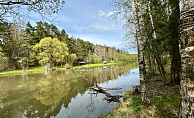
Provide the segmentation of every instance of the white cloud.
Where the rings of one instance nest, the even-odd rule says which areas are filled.
[[[72,26],[70,26],[73,31],[79,33],[103,33],[114,32],[118,30],[118,27],[115,27],[115,25],[111,23],[97,23],[87,26],[81,26],[75,25],[71,27]]]
[[[102,11],[101,9],[98,13],[98,16],[101,17],[106,18],[106,19],[111,17],[119,11],[112,11],[107,13]]]
[[[113,11],[110,12],[104,17],[109,18],[115,14],[115,12]]]
[[[98,14],[98,16],[102,17],[105,16],[106,13],[101,10],[100,10]]]

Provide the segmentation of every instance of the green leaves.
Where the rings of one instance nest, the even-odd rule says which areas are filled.
[[[54,63],[60,62],[67,56],[68,56],[69,52],[68,54],[68,49],[66,44],[59,41],[58,39],[54,38],[53,39],[50,37],[45,37],[47,38],[43,38],[40,42],[41,43],[36,44],[33,48],[34,51],[38,53],[37,59],[38,58],[40,63],[43,64],[50,63],[52,65]]]

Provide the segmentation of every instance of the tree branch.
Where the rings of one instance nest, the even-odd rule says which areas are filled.
[[[22,2],[17,1],[19,2],[14,2],[10,1],[6,3],[4,2],[0,2],[0,5],[21,5],[19,4],[24,5],[34,5],[32,3]]]

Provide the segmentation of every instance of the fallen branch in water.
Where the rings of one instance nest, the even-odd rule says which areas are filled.
[[[98,93],[102,93],[106,95],[107,96],[103,99],[106,100],[109,102],[113,102],[111,101],[115,102],[119,102],[120,104],[120,100],[119,99],[124,96],[122,95],[112,95],[105,91],[104,89],[109,90],[118,90],[122,88],[106,88],[102,89],[104,88],[98,86],[97,83],[94,83],[87,79],[86,78],[85,76],[79,73],[77,73],[83,76],[82,80],[86,80],[89,84],[93,85],[93,87],[89,88],[97,92]],[[93,92],[92,94],[94,94]]]
[[[102,93],[106,95],[107,96],[103,99],[106,100],[109,102],[113,102],[111,101],[115,102],[119,102],[120,104],[120,100],[119,99],[124,96],[120,95],[112,95],[107,92],[101,87],[99,87],[96,83],[95,87],[98,89],[92,88],[91,89],[99,93]]]
[[[116,88],[104,88],[102,89],[111,90],[118,90],[123,89],[118,87]]]

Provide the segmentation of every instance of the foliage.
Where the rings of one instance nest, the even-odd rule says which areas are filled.
[[[53,39],[50,37],[46,37],[48,38],[44,38],[39,42],[41,43],[36,44],[33,48],[33,50],[37,52],[38,54],[37,58],[38,58],[40,63],[43,64],[50,63],[52,65],[56,63],[61,62],[67,55],[68,57],[68,49],[66,44],[59,41],[58,39],[54,38]]]
[[[139,111],[141,107],[139,106],[143,104],[142,103],[141,97],[132,97],[132,101],[133,101],[130,107],[136,111]]]
[[[76,64],[81,61],[85,61],[89,63],[102,63],[102,61],[105,61],[110,62],[111,60],[115,62],[119,61],[126,62],[132,62],[137,61],[137,55],[131,55],[125,50],[120,50],[113,47],[109,47],[100,45],[95,45],[92,43],[83,40],[78,38],[74,38],[73,36],[69,37],[65,30],[63,29],[60,31],[54,24],[50,24],[46,22],[41,22],[43,21],[36,22],[36,26],[32,26],[30,22],[26,22],[26,28],[21,30],[21,26],[17,24],[13,24],[1,21],[0,24],[0,34],[2,38],[0,45],[2,48],[2,50],[7,57],[14,58],[12,59],[16,60],[15,63],[20,62],[24,57],[26,60],[26,68],[38,66],[40,66],[39,62],[42,64],[46,64],[49,59],[49,58],[42,56],[41,58],[40,54],[44,55],[48,55],[41,52],[38,56],[37,54],[41,51],[43,51],[43,50],[32,50],[35,45],[40,43],[41,39],[43,39],[47,37],[55,38],[59,39],[61,43],[65,43],[67,48],[68,48],[68,56],[62,55],[60,54],[62,57],[55,59],[53,57],[53,64],[57,64],[62,66],[63,64],[67,63],[72,64],[70,65]],[[48,48],[51,52],[51,47]],[[44,51],[45,51],[46,48],[44,48]]]
[[[70,69],[71,67],[72,66],[68,63],[65,64],[65,69]]]
[[[77,55],[74,53],[75,54],[71,54],[69,55],[70,61],[70,65],[72,65],[74,61],[78,59]]]

